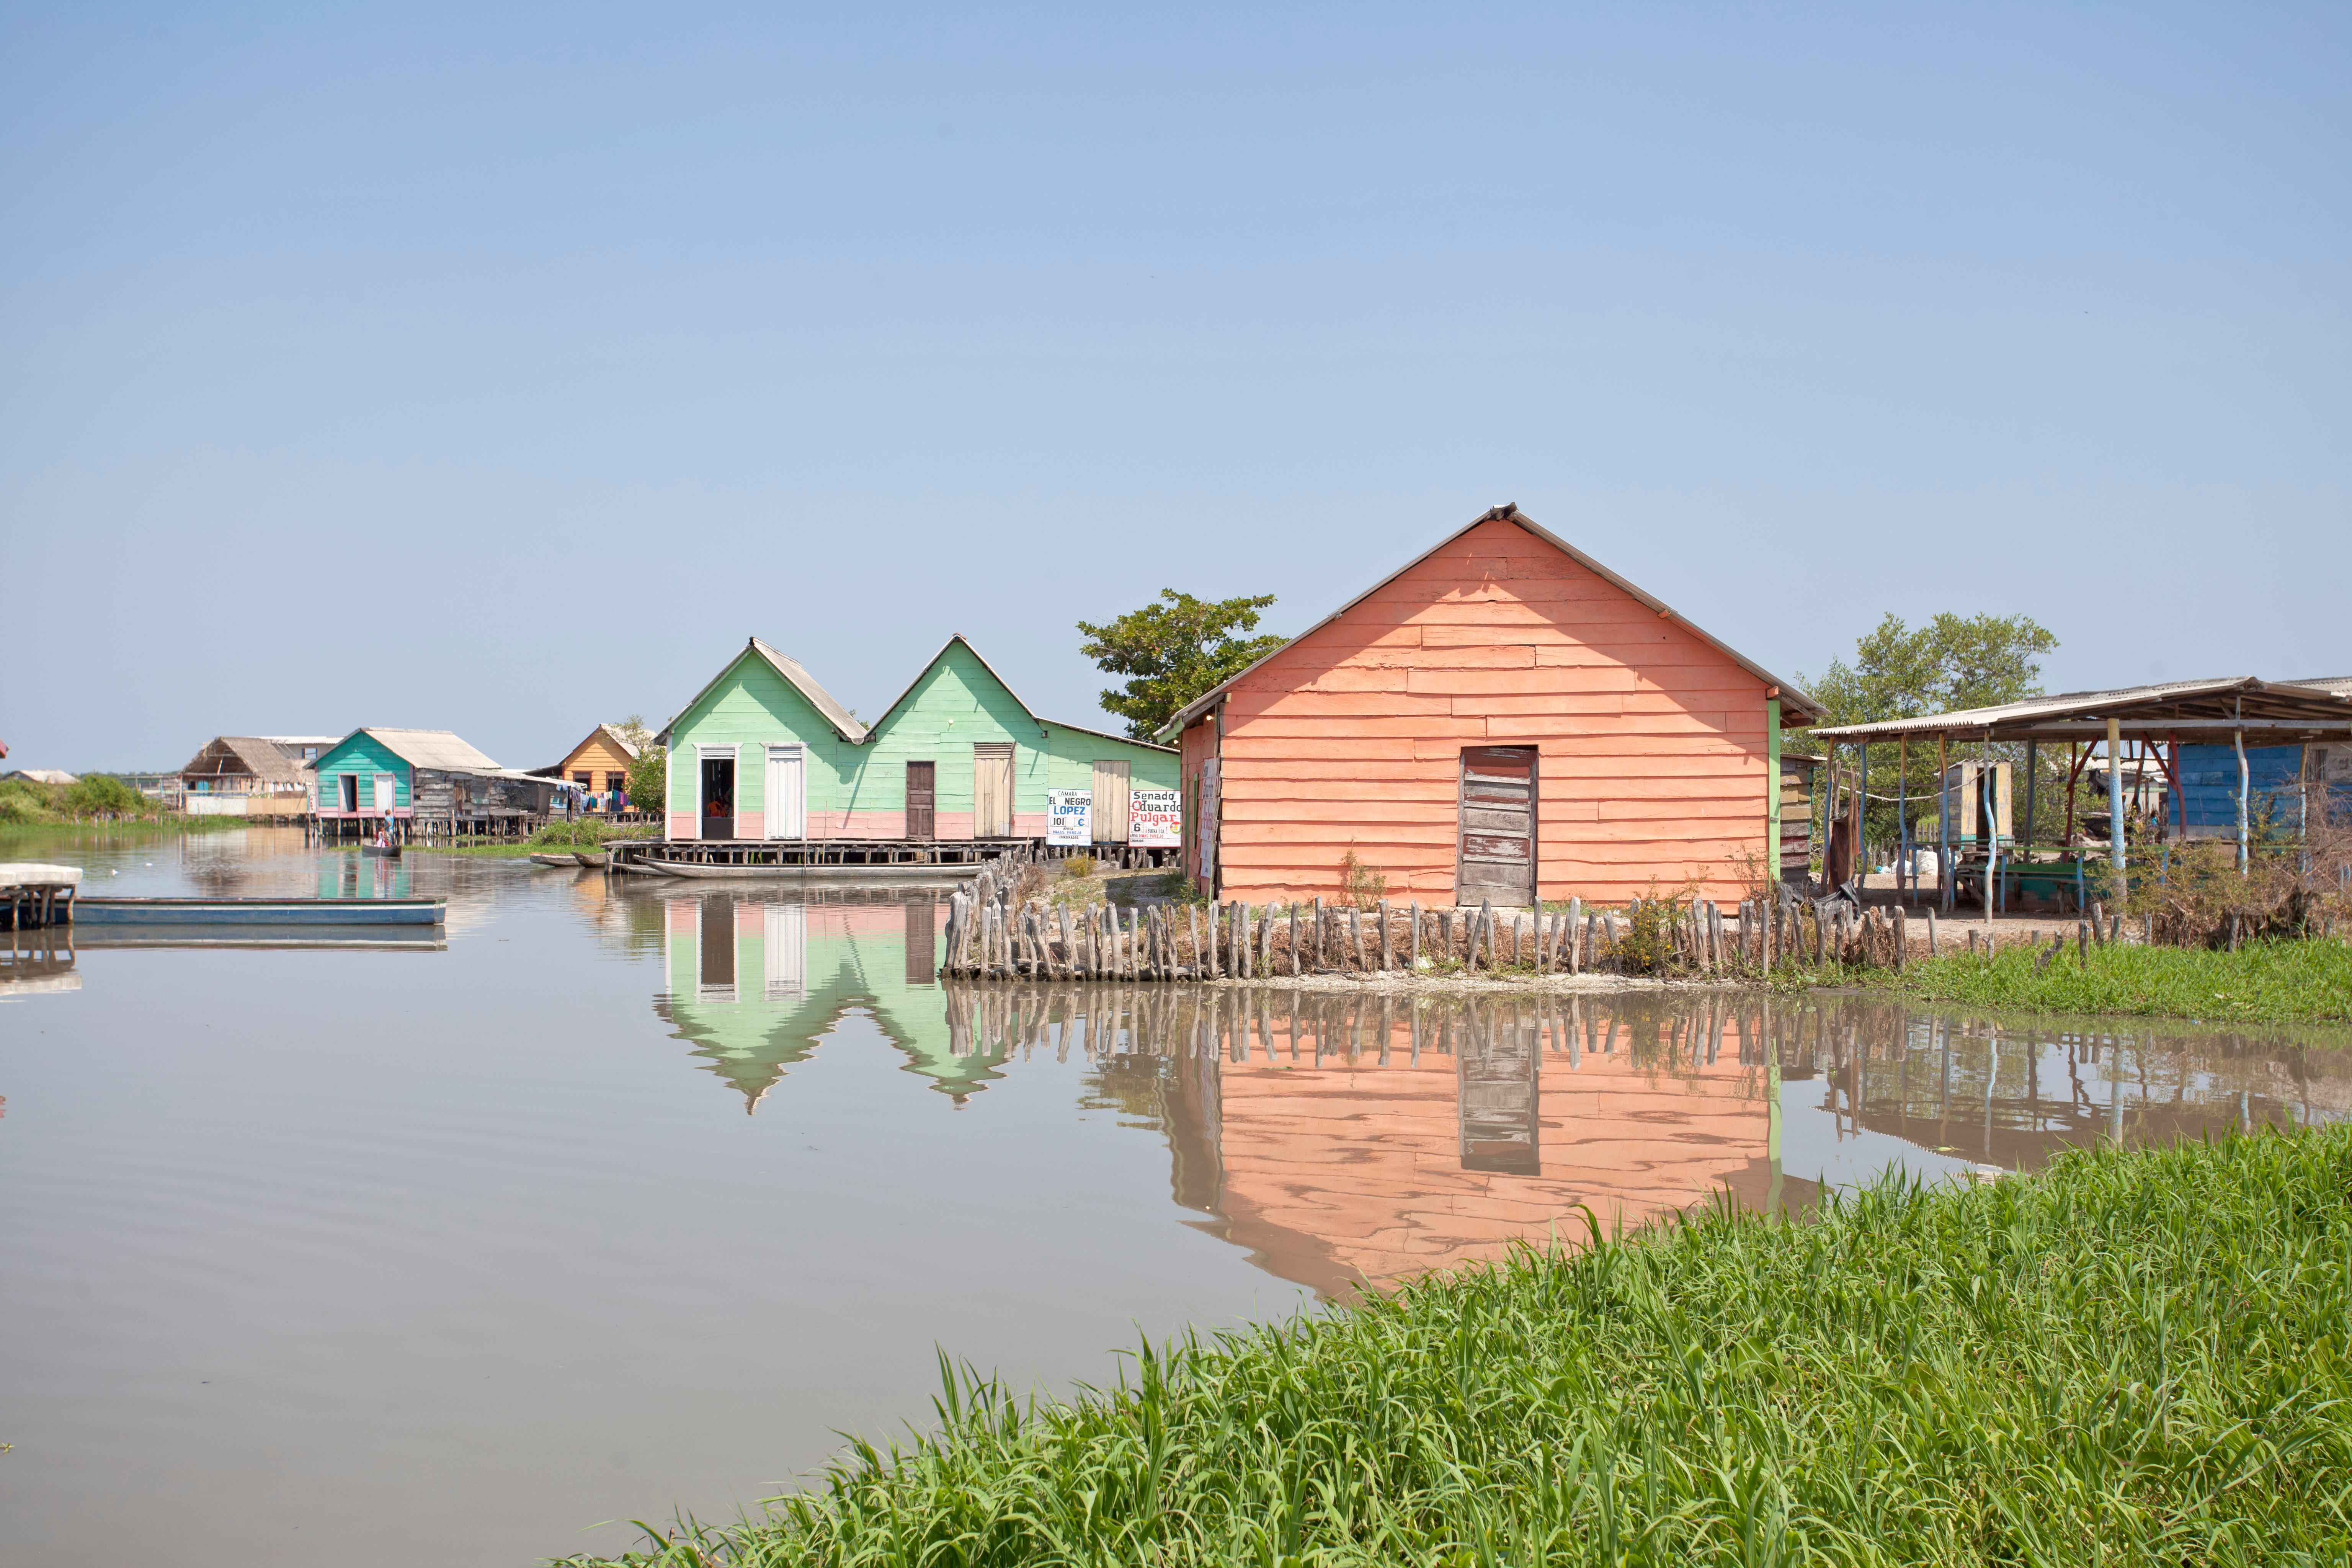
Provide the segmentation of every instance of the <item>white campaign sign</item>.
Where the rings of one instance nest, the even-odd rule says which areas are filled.
[[[1130,815],[1129,841],[1131,846],[1145,847],[1171,847],[1181,845],[1181,818],[1179,791],[1139,788],[1130,791]]]
[[[1047,793],[1049,808],[1047,841],[1049,846],[1086,847],[1091,844],[1091,815],[1092,791],[1088,789],[1049,789]]]

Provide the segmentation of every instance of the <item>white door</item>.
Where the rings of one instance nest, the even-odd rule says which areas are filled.
[[[764,979],[767,997],[779,1000],[797,999],[805,994],[805,908],[796,904],[769,904],[764,910]]]
[[[766,801],[766,837],[776,839],[798,839],[805,837],[804,753],[799,745],[772,745],[767,750]]]
[[[387,773],[377,773],[373,780],[373,805],[375,809],[387,815],[394,810],[396,800],[396,780],[394,774]]]

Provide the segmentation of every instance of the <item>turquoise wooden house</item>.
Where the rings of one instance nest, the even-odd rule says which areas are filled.
[[[916,842],[1041,839],[1046,836],[1049,789],[1091,790],[1097,842],[1126,841],[1129,792],[1137,787],[1176,788],[1179,759],[1174,750],[1043,718],[1024,703],[964,636],[950,637],[905,690],[869,727],[852,716],[797,663],[755,638],[665,730],[660,739],[670,747],[668,837],[675,839]]]
[[[506,769],[449,731],[368,727],[356,730],[323,752],[310,767],[312,807],[322,823],[362,824],[384,818],[396,825],[425,817],[451,826],[527,820],[551,812],[557,785],[553,782]]]

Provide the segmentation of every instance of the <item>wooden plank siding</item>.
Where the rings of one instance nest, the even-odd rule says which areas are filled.
[[[1136,786],[1174,788],[1178,760],[1172,749],[1112,737],[1038,717],[1007,687],[964,637],[952,637],[898,699],[855,742],[845,739],[807,697],[754,649],[742,652],[723,677],[671,722],[670,837],[694,837],[697,775],[690,766],[697,743],[738,746],[735,833],[740,839],[764,836],[765,746],[795,742],[806,748],[805,797],[807,837],[897,839],[908,837],[907,783],[908,763],[933,763],[932,837],[965,841],[975,837],[975,745],[1013,746],[1012,837],[1041,839],[1046,832],[1048,788],[1092,788],[1097,760],[1125,762]]]
[[[698,837],[699,780],[698,745],[734,745],[737,749],[734,832],[738,838],[755,839],[765,836],[766,747],[771,744],[802,745],[808,836],[829,837],[823,824],[836,816],[857,770],[856,749],[800,690],[755,652],[747,649],[707,691],[668,727],[673,736],[667,779],[667,836],[674,839]]]
[[[395,816],[412,815],[415,806],[411,766],[382,741],[363,729],[346,737],[321,755],[316,762],[314,811],[330,816],[341,815],[340,775],[359,774],[358,796],[360,816],[377,815],[373,803],[373,780],[377,773],[391,773],[395,778]]]
[[[626,772],[632,759],[600,729],[569,753],[560,765],[557,776],[570,782],[580,773],[589,773],[586,788],[596,793],[626,789]]]
[[[1461,760],[1465,747],[1533,746],[1539,753],[1537,839],[1538,896],[1614,901],[1695,883],[1705,897],[1738,899],[1749,861],[1768,858],[1768,684],[1734,657],[1514,521],[1482,521],[1236,680],[1181,736],[1188,783],[1205,755],[1222,756],[1221,896],[1257,900],[1336,895],[1348,850],[1388,875],[1391,896],[1444,905],[1454,900]]]

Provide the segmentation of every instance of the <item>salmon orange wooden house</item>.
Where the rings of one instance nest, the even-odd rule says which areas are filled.
[[[1735,900],[1751,880],[1780,874],[1780,732],[1822,716],[1815,700],[1678,616],[1670,607],[1507,505],[1491,510],[1284,647],[1178,712],[1159,735],[1181,746],[1187,870],[1218,898],[1265,900],[1339,895],[1348,855],[1385,878],[1389,897],[1438,904],[1518,906],[1574,896],[1610,904],[1654,892]]]

